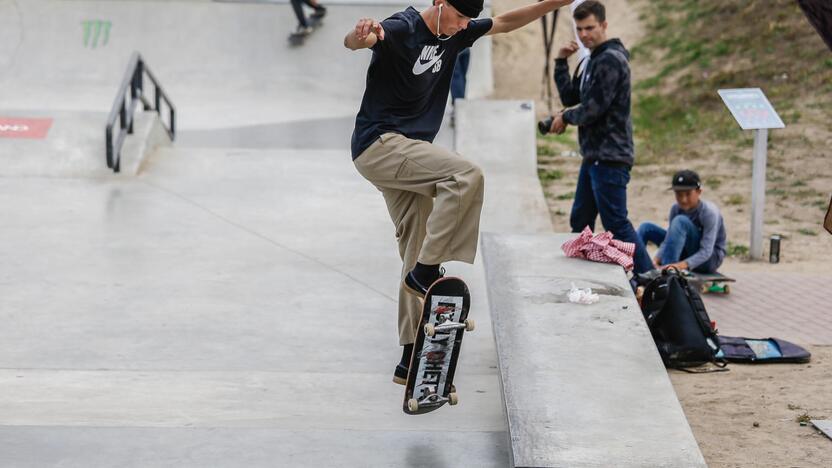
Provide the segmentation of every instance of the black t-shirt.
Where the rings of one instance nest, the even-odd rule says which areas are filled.
[[[386,39],[377,41],[373,48],[373,55],[367,74],[366,88],[356,122],[351,144],[352,158],[356,158],[382,134],[392,132],[401,134],[409,138],[432,142],[440,128],[449,92],[450,82],[458,53],[472,44],[492,28],[491,18],[470,21],[468,27],[445,40],[439,40],[428,28],[418,11],[410,7],[382,21]]]

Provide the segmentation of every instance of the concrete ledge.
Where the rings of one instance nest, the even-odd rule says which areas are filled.
[[[539,235],[509,235],[483,234],[482,246],[501,380],[508,419],[512,462],[515,467],[679,467],[706,466],[622,269],[614,265],[594,263],[565,257],[559,247],[571,234]],[[590,287],[601,295],[601,301],[592,305],[571,304],[566,297],[572,283],[579,287]]]
[[[524,233],[547,233],[552,231],[549,214],[537,173],[534,106],[532,102],[518,101],[461,100],[457,102],[455,146],[458,152],[481,167],[485,175],[485,198],[481,223],[481,231]]]

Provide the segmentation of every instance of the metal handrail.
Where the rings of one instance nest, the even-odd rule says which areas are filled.
[[[107,166],[115,172],[120,171],[121,150],[127,135],[133,133],[133,125],[134,115],[140,101],[145,111],[154,110],[159,114],[161,121],[171,140],[175,140],[175,107],[138,52],[134,52],[131,57],[124,77],[122,81],[107,120],[106,133],[106,158]],[[144,79],[146,75],[154,86],[154,100],[152,104],[144,94]],[[162,101],[168,106],[169,124],[165,125],[161,110]],[[113,130],[118,120],[119,126],[117,133],[113,139]]]

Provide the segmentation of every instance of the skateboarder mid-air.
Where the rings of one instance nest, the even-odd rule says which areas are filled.
[[[509,11],[493,18],[476,19],[483,9],[483,0],[435,0],[433,5],[420,12],[410,7],[380,22],[371,18],[361,18],[344,39],[345,46],[352,50],[371,48],[373,56],[367,72],[365,93],[357,116],[351,144],[352,158],[359,173],[381,191],[393,223],[403,265],[399,298],[398,322],[399,342],[403,347],[402,359],[395,371],[394,382],[405,384],[413,345],[422,310],[420,302],[430,285],[443,275],[441,264],[450,261],[473,263],[477,249],[480,214],[483,201],[484,179],[480,168],[458,154],[432,143],[441,125],[457,55],[482,36],[513,31],[562,6],[570,4],[573,0],[546,0]]]
[[[671,208],[669,216],[669,228],[666,230],[652,223],[644,223],[639,226],[638,233],[645,246],[649,241],[661,246],[653,260],[656,267],[674,267],[680,270],[688,270],[699,273],[715,273],[721,264],[726,254],[726,232],[723,220],[718,208],[715,204],[700,198],[702,191],[699,175],[692,170],[683,170],[676,173],[673,177],[671,188],[675,194],[676,202]]]

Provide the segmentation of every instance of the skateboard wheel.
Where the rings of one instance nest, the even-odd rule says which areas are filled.
[[[708,293],[710,288],[705,284],[704,284],[700,286],[700,293],[702,294],[706,294]]]
[[[449,405],[453,406],[458,404],[459,401],[458,396],[456,393],[450,393],[449,396]]]
[[[426,323],[424,326],[424,334],[430,337],[434,337],[436,332],[435,326],[431,323]]]
[[[725,284],[723,288],[724,295],[725,294],[730,294],[730,289],[729,285]]]
[[[466,319],[464,323],[465,323],[465,330],[468,331],[473,331],[475,328],[475,321],[471,319]]]
[[[409,399],[407,404],[408,408],[411,412],[415,412],[418,411],[419,407],[418,401],[414,398],[410,398],[412,399]]]

